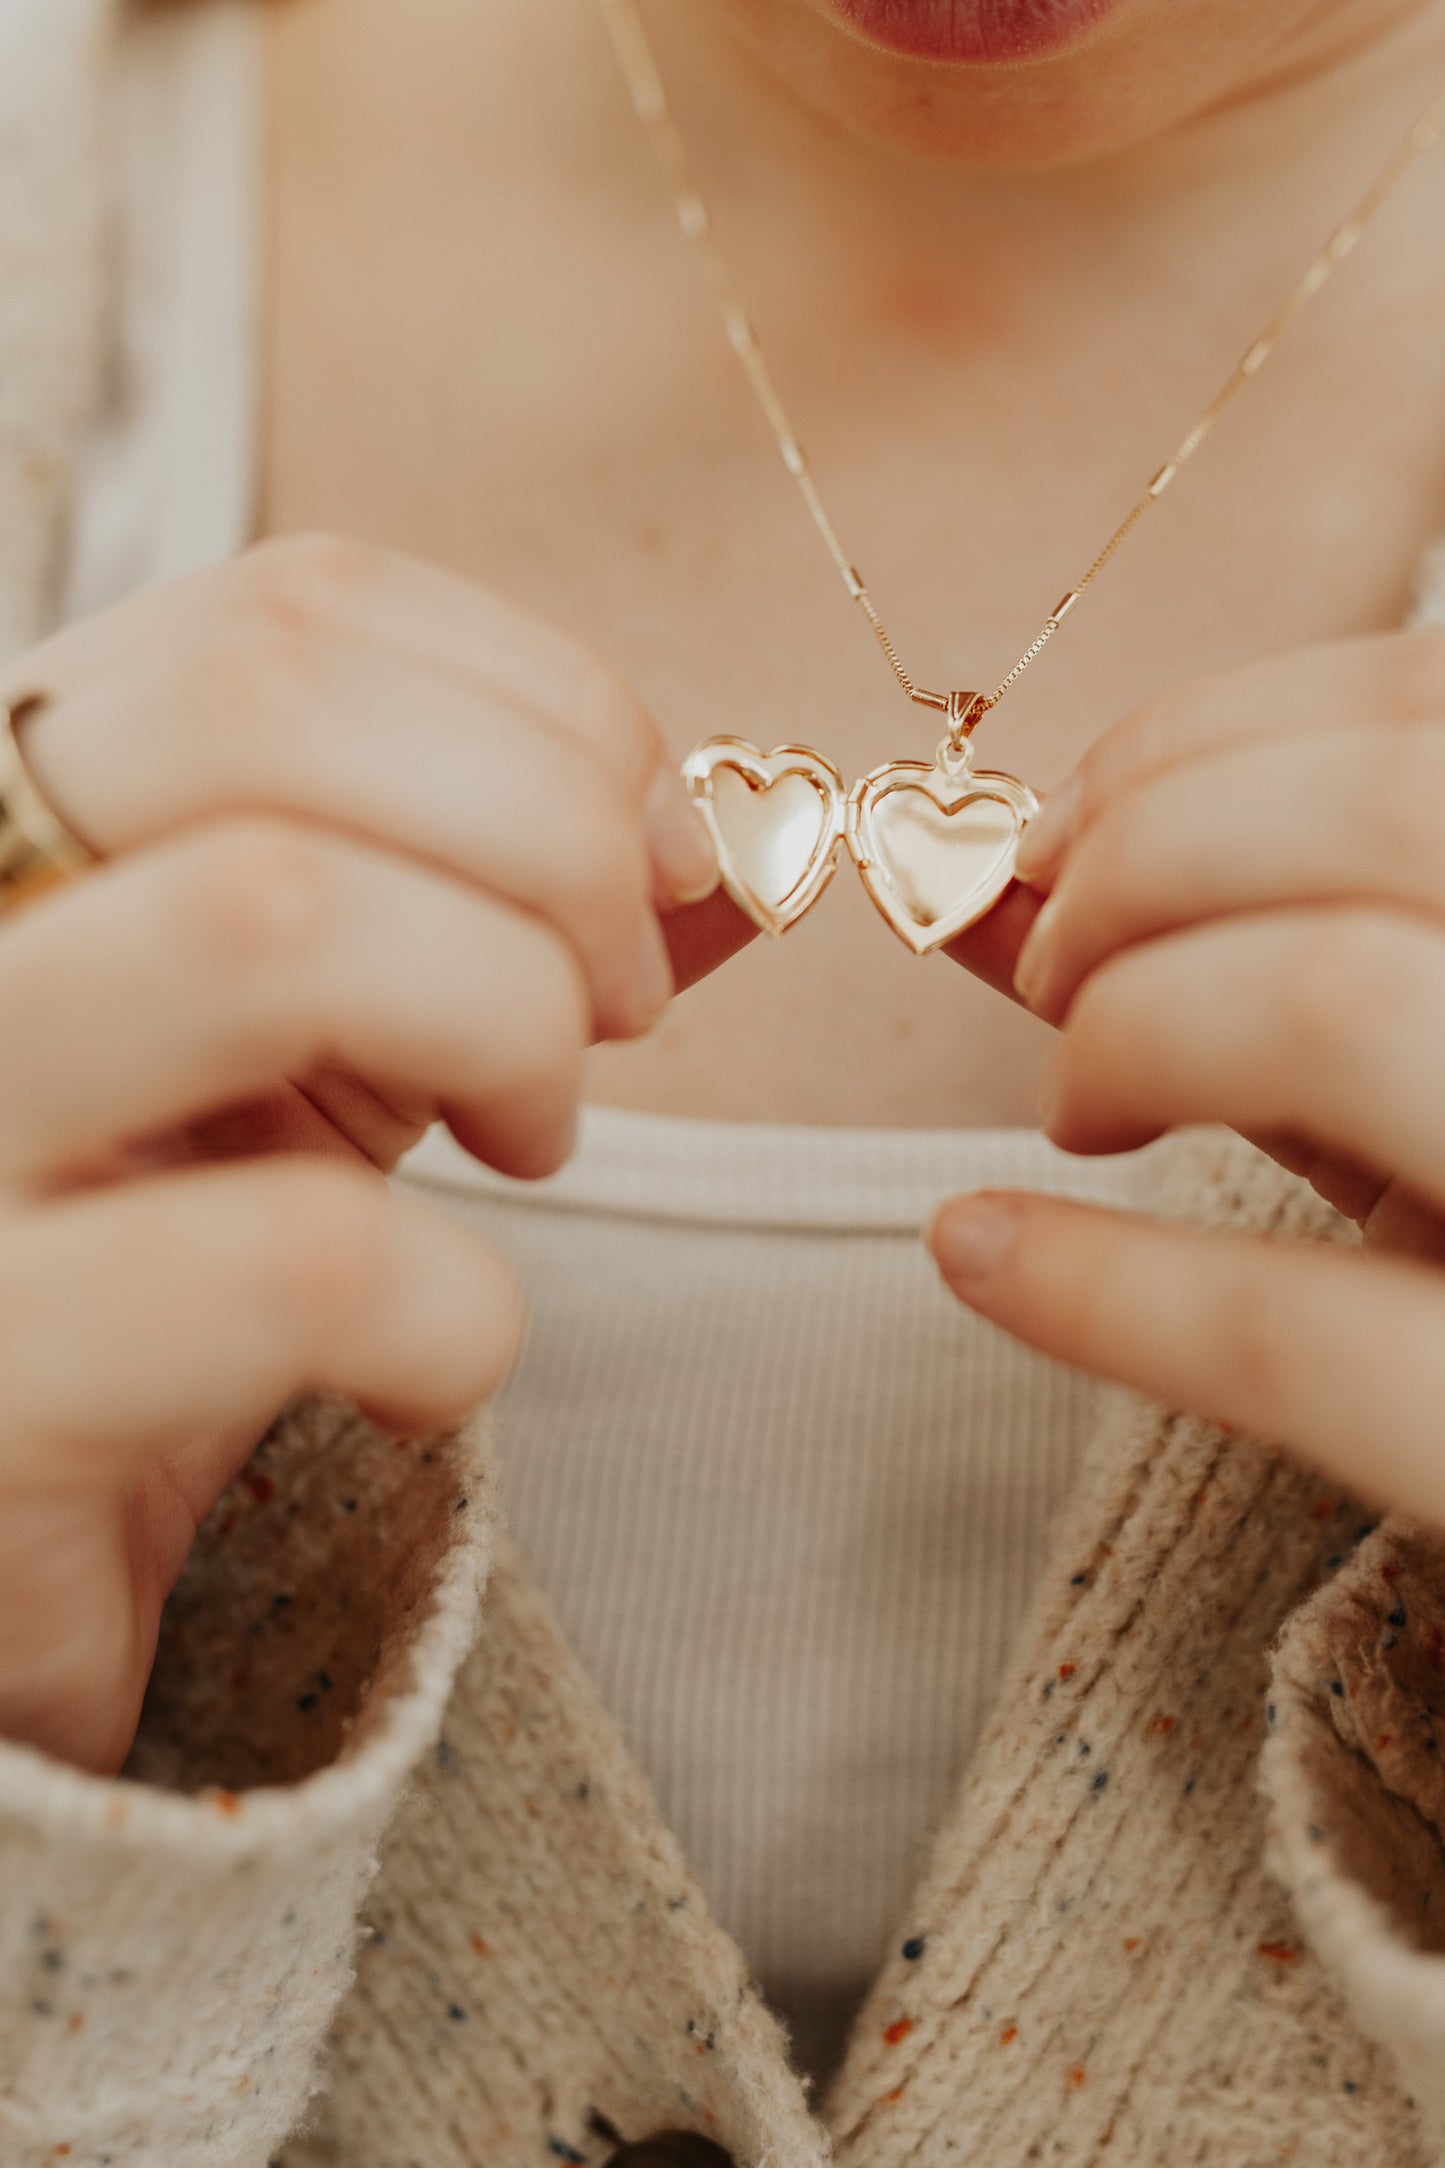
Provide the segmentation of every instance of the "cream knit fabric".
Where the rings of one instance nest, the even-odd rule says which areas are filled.
[[[822,2162],[1031,2161],[1421,2168],[1445,2155],[1418,2134],[1399,2082],[1344,2007],[1438,2087],[1440,1979],[1429,1924],[1440,1898],[1438,1804],[1427,1777],[1440,1609],[1438,1549],[1414,1538],[1404,1589],[1374,1570],[1371,1547],[1292,1629],[1271,1691],[1267,1645],[1294,1608],[1348,1561],[1365,1525],[1349,1503],[1251,1443],[1144,1409],[1116,1416],[1100,1435],[984,1747],[911,1902],[822,2119],[815,2121],[735,1947],[716,1925],[614,1729],[510,1552],[492,1573],[481,1630],[428,1751],[483,1553],[480,1472],[456,1445],[399,1450],[364,1426],[312,1409],[282,1428],[214,1516],[173,1608],[129,1783],[95,1784],[14,1750],[0,1758],[0,1919],[5,1923],[2,2158],[16,2162],[259,2163],[306,2101],[311,2047],[348,1983],[350,1908],[369,1876],[377,1824],[411,1766],[306,2134],[281,2146],[283,2168],[511,2168],[551,2160],[603,2163],[613,2139],[679,2123],[713,2133],[749,2168]],[[1316,1203],[1236,1141],[1207,1137],[1182,1151],[1173,1202],[1206,1219],[1300,1234],[1325,1221]],[[1272,1705],[1276,1851],[1337,1970],[1332,1980],[1267,1871],[1255,1765]]]
[[[0,1745],[0,2144],[4,2168],[68,2159],[87,2168],[125,2161],[149,2168],[254,2168],[286,2136],[307,2096],[313,2058],[352,1973],[355,1913],[375,1866],[376,1845],[410,1771],[433,1744],[457,1666],[476,1628],[477,1590],[487,1560],[487,1514],[469,1498],[472,1453],[453,1440],[399,1448],[340,1412],[313,1408],[280,1427],[211,1522],[168,1611],[149,1713],[125,1783],[99,1784],[23,1749]]]
[[[333,2046],[333,2086],[312,2139],[285,2152],[286,2163],[495,2162],[605,2158],[604,2126],[630,2136],[678,2120],[717,2133],[742,2162],[806,2163],[826,2155],[885,2168],[944,2160],[1221,2163],[1240,2168],[1286,2159],[1322,2168],[1410,2168],[1429,2160],[1387,2061],[1365,2044],[1266,1869],[1255,1771],[1269,1703],[1267,1645],[1293,1607],[1346,1559],[1365,1526],[1350,1503],[1269,1453],[1193,1421],[1136,1410],[1102,1432],[983,1751],[898,1934],[820,2125],[810,2125],[729,1944],[709,1922],[600,1709],[510,1561],[494,1584],[482,1637],[448,1721],[445,1753],[402,1816],[369,1916],[379,1925]],[[1233,1140],[1204,1138],[1181,1157],[1173,1203],[1209,1220],[1302,1235],[1327,1223],[1317,1203]],[[1367,2016],[1378,2026],[1405,1956],[1383,1911],[1349,1939],[1345,1962],[1368,1981]],[[1336,1875],[1334,1900],[1359,1901]]]
[[[605,2161],[614,2139],[681,2122],[716,2135],[746,2168],[960,2161],[1391,2168],[1445,2163],[1445,1992],[1438,1916],[1445,1882],[1438,1761],[1445,1571],[1436,1541],[1391,1525],[1372,1538],[1349,1503],[1258,1446],[1153,1410],[1116,1415],[1101,1429],[986,1739],[896,1938],[822,2118],[816,2117],[612,1726],[511,1554],[498,1557],[472,1653],[464,1654],[486,1562],[488,1491],[477,1440],[401,1448],[342,1412],[311,1406],[283,1424],[211,1519],[174,1604],[128,1778],[99,1784],[17,1748],[0,1751],[0,2155],[6,2167],[264,2168],[529,2168]],[[19,125],[0,136],[0,195],[21,272],[0,294],[0,344],[34,403],[7,420],[6,458],[44,442],[56,480],[0,502],[0,553],[14,638],[34,627],[57,554],[66,447],[91,373],[94,26],[101,7],[11,0],[0,12],[0,82]],[[1214,1222],[1323,1235],[1330,1218],[1293,1183],[1234,1140],[1208,1136],[1180,1146],[1171,1208]],[[352,1920],[392,1815],[359,1944]]]

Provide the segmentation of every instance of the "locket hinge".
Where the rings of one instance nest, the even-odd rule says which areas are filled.
[[[860,786],[856,786],[845,801],[844,822],[844,841],[859,868],[872,862],[861,856],[860,830],[861,812],[858,792]]]

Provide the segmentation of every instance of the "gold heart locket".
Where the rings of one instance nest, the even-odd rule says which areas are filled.
[[[884,763],[856,784],[847,802],[846,840],[866,890],[885,920],[915,954],[927,954],[953,940],[992,910],[1013,880],[1018,841],[1040,803],[1031,788],[1005,772],[974,770],[969,745],[955,749],[945,739],[933,764],[908,761]]]
[[[711,831],[726,891],[755,924],[776,938],[800,918],[827,888],[845,842],[871,899],[903,943],[919,956],[944,946],[988,913],[1010,884],[1022,829],[1039,808],[1034,791],[1009,774],[974,769],[968,736],[955,728],[940,746],[934,762],[899,761],[882,764],[847,791],[835,766],[813,750],[788,744],[767,754],[739,737],[714,737],[697,746],[683,765],[683,776]]]
[[[845,789],[836,767],[811,749],[787,744],[766,755],[757,746],[736,737],[716,736],[698,745],[683,764],[684,779],[712,834],[724,887],[741,910],[762,930],[777,938],[812,906],[831,880],[845,832]]]

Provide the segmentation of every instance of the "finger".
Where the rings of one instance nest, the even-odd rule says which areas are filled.
[[[703,902],[669,914],[662,923],[679,992],[697,983],[757,937],[757,928],[720,888]],[[1012,983],[1018,952],[1041,907],[1038,896],[1015,884],[986,917],[948,945],[944,953],[992,988],[1017,1000]]]
[[[279,588],[282,609],[343,632],[373,654],[385,643],[420,668],[450,670],[461,685],[488,704],[564,734],[608,772],[629,804],[641,804],[662,903],[698,902],[716,886],[718,871],[709,833],[693,805],[666,741],[635,690],[594,651],[489,589],[404,554],[367,548],[335,536],[309,535],[265,543],[249,555],[266,605]]]
[[[987,985],[1019,1002],[1022,998],[1014,983],[1019,956],[1042,907],[1038,895],[1015,881],[991,911],[945,948],[944,953]]]
[[[1393,901],[1445,917],[1445,729],[1356,727],[1250,743],[1155,775],[1113,796],[1079,837],[1018,960],[1018,986],[1035,1012],[1056,1023],[1063,1017],[1079,984],[1106,956],[1131,943],[1225,913],[1344,899]]]
[[[1413,1259],[1436,1266],[1445,1265],[1445,1218],[1424,1206],[1395,1184],[1385,1186],[1362,1221],[1365,1247],[1374,1252]]]
[[[68,626],[25,659],[26,676],[69,693],[114,671],[117,652],[138,650],[159,658],[191,652],[198,663],[280,635],[341,637],[372,653],[385,649],[411,658],[422,670],[448,672],[476,692],[490,694],[569,733],[608,767],[631,796],[639,799],[666,753],[660,734],[638,695],[591,650],[497,594],[432,564],[330,535],[308,534],[272,539],[227,562],[148,589],[101,613]],[[186,642],[177,636],[187,627],[200,633]]]
[[[1445,1066],[1445,932],[1421,919],[1375,907],[1321,907],[1215,922],[1118,954],[1085,982],[1070,1012],[1047,1093],[1046,1128],[1054,1142],[1075,1152],[1113,1152],[1131,1148],[1173,1127],[1217,1120],[1243,1132],[1289,1133],[1362,1168],[1395,1175],[1445,1209],[1445,1132],[1432,1082]]]
[[[1445,1217],[1403,1189],[1398,1182],[1292,1139],[1246,1134],[1249,1140],[1287,1169],[1305,1179],[1320,1198],[1360,1228],[1367,1249],[1438,1265],[1445,1264]]]
[[[1150,777],[1230,747],[1272,736],[1312,735],[1323,728],[1363,724],[1439,722],[1445,714],[1445,630],[1428,627],[1384,635],[1361,636],[1274,656],[1235,671],[1179,686],[1134,710],[1100,738],[1027,828],[1019,850],[1019,877],[1046,891],[1072,843],[1119,793]]]
[[[236,565],[173,584],[61,637],[27,662],[57,694],[26,726],[25,752],[56,806],[103,852],[130,848],[197,817],[244,808],[297,812],[421,854],[555,918],[587,959],[619,955],[618,908],[640,918],[653,890],[681,901],[707,893],[717,878],[713,847],[651,720],[626,688],[578,650],[544,707],[530,704],[536,671],[513,666],[506,606],[482,597],[473,670],[427,660],[434,618],[447,612],[425,601],[439,582],[444,597],[471,595],[465,584],[348,544],[277,544]],[[656,927],[638,923],[629,944],[657,943]],[[531,633],[516,634],[524,659]]]
[[[1322,1152],[1307,1140],[1275,1132],[1242,1129],[1239,1134],[1279,1164],[1309,1183],[1319,1197],[1362,1228],[1389,1185],[1389,1177],[1371,1169],[1358,1166],[1335,1152]]]
[[[13,1489],[85,1480],[124,1486],[162,1451],[192,1449],[196,1433],[227,1435],[217,1454],[235,1456],[242,1433],[256,1434],[287,1399],[301,1392],[336,1392],[363,1404],[394,1427],[423,1430],[452,1421],[495,1390],[514,1359],[520,1336],[520,1302],[510,1270],[465,1224],[388,1187],[382,1178],[328,1162],[292,1161],[191,1172],[7,1217],[0,1226],[0,1355],[5,1383],[5,1422],[0,1428],[0,1480]],[[197,1470],[191,1461],[187,1480],[214,1492],[233,1469]]]
[[[1295,1448],[1349,1488],[1438,1521],[1445,1519],[1445,1458],[1440,1451],[1439,1410],[1445,1401],[1445,1294],[1437,1277],[1418,1266],[1306,1245],[1296,1247],[1219,1233],[1198,1234],[1121,1214],[1018,1195],[982,1195],[945,1204],[930,1229],[931,1246],[947,1284],[971,1309],[1062,1362],[1225,1424]]]
[[[265,597],[276,593],[305,617],[331,624],[371,651],[386,645],[425,668],[449,671],[474,692],[500,694],[508,704],[563,731],[592,754],[631,798],[640,800],[668,751],[645,705],[623,678],[583,644],[499,594],[435,565],[399,553],[368,548],[334,536],[312,535],[274,540],[251,553],[250,563]]]
[[[301,558],[300,583],[319,578],[319,607],[358,639],[372,643],[386,634],[419,665],[448,668],[479,695],[498,695],[540,724],[561,728],[610,773],[629,803],[641,803],[661,903],[675,906],[701,901],[716,889],[719,874],[710,835],[681,779],[676,759],[649,711],[631,686],[595,652],[505,598],[441,568],[398,553],[367,551],[331,536],[310,536],[264,546],[281,556],[281,580],[290,592],[293,556]]]
[[[663,929],[678,991],[691,987],[755,940],[758,929],[720,887],[704,901],[674,912],[663,918]]]
[[[110,866],[40,901],[0,930],[0,1011],[7,1019],[7,1059],[0,1066],[0,1181],[27,1181],[66,1171],[110,1146],[252,1098],[330,1062],[448,1119],[461,1141],[513,1174],[551,1172],[570,1147],[589,1019],[586,993],[571,950],[536,919],[421,866],[297,824],[255,819],[202,829]]]
[[[558,733],[482,701],[441,677],[420,681],[409,665],[340,648],[329,655],[312,688],[294,682],[240,694],[240,726],[210,734],[204,747],[186,744],[193,730],[186,718],[173,719],[171,742],[158,722],[124,808],[111,798],[103,825],[88,811],[81,826],[109,852],[133,849],[195,823],[239,810],[304,816],[315,823],[416,855],[546,919],[574,946],[587,972],[599,1034],[628,1036],[653,1022],[669,989],[663,945],[652,907],[652,875],[639,817],[600,768]],[[118,743],[135,735],[114,685],[38,717],[26,736],[26,755],[43,726],[82,731],[96,705],[109,703],[108,735]],[[103,790],[100,771],[86,776],[87,790]],[[76,790],[65,785],[67,810],[76,803]]]

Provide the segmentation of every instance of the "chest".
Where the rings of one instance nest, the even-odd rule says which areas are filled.
[[[638,683],[679,752],[712,730],[818,743],[848,774],[933,747],[929,718],[903,703],[825,556],[748,398],[614,77],[590,0],[547,10],[460,10],[423,0],[404,19],[375,0],[277,10],[270,55],[271,153],[264,524],[334,526],[452,564],[592,642]],[[902,226],[884,241],[817,216],[745,142],[707,163],[703,175],[829,503],[909,665],[924,682],[992,683],[1002,676],[1200,409],[1354,191],[1352,174],[1317,209],[1265,206],[1235,249],[1171,259],[1151,232],[1091,261],[1089,233],[1021,261],[984,222],[947,240]],[[1337,283],[991,724],[982,754],[1046,787],[1124,709],[1175,682],[1290,646],[1398,622],[1416,558],[1445,508],[1445,285],[1423,240],[1438,212],[1427,178]],[[842,881],[780,950],[757,948],[679,1006],[651,1042],[599,1055],[594,1096],[721,1117],[920,1123],[1026,1121],[1047,1035],[938,961],[921,965],[898,948],[852,883]],[[875,1053],[863,1079],[853,1050],[862,1015]]]

